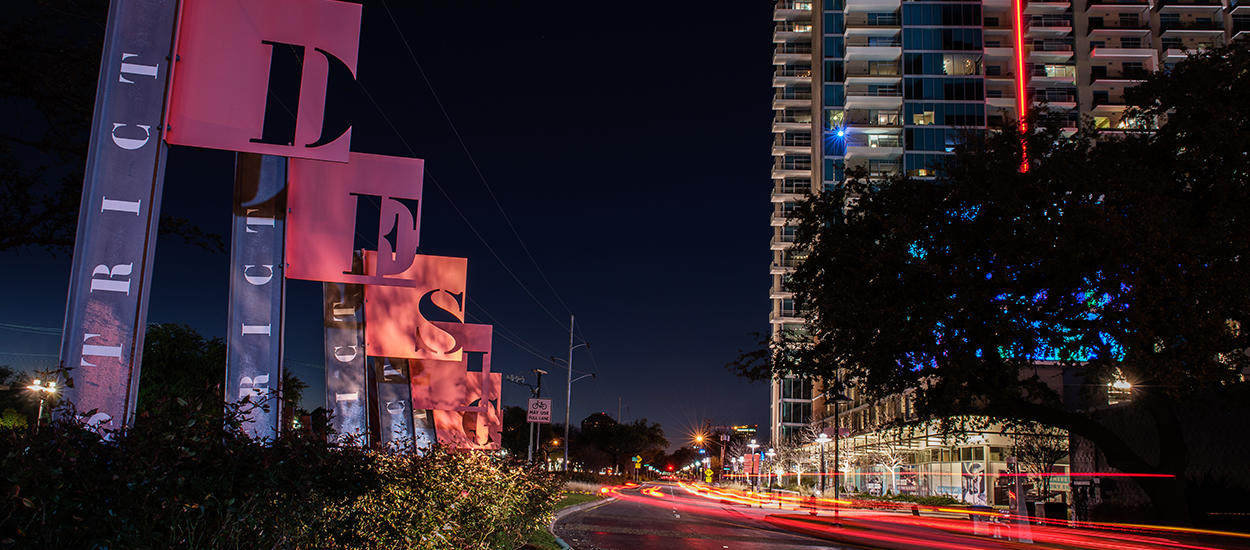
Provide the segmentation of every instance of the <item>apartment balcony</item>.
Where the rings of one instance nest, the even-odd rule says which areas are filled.
[[[1071,7],[1071,3],[1066,1],[1046,1],[1042,2],[1028,2],[1025,7],[1024,14],[1029,15],[1061,14],[1067,12]]]
[[[1031,102],[1037,103],[1044,102],[1048,103],[1051,108],[1072,109],[1076,108],[1076,98],[1074,94],[1058,92],[1049,92],[1038,90],[1031,90],[1028,97]]]
[[[893,12],[898,11],[901,5],[901,0],[846,0],[845,5],[845,13],[849,14],[853,13],[872,12]]]
[[[991,113],[995,113],[1000,109],[1006,109],[1013,116],[1015,116],[1014,112],[1017,106],[1017,101],[1014,95],[1006,95],[997,97],[987,96],[986,99],[986,103]]]
[[[1025,45],[1029,52],[1025,62],[1032,63],[1050,64],[1059,63],[1065,63],[1073,58],[1073,45],[1064,43],[1052,43],[1036,44]]]
[[[791,65],[801,62],[805,62],[809,63],[813,52],[811,44],[806,42],[794,42],[792,43],[779,43],[774,45],[774,65]]]
[[[784,250],[790,248],[793,244],[795,240],[795,235],[775,235],[770,241],[770,250]]]
[[[1233,38],[1235,40],[1244,38],[1250,34],[1250,22],[1242,22],[1234,20],[1232,28]]]
[[[1072,31],[1072,25],[1071,21],[1058,17],[1033,17],[1025,22],[1026,28],[1025,36],[1029,39],[1062,38],[1068,36]]]
[[[775,65],[774,72],[773,86],[778,88],[791,87],[796,84],[805,83],[810,83],[812,78],[812,71],[810,67],[802,68],[798,68],[791,66],[787,66]]]
[[[789,221],[788,218],[789,212],[785,211],[775,210],[770,219],[770,225],[774,227],[780,227],[788,225]]]
[[[772,286],[774,287],[770,287],[770,292],[769,297],[771,300],[775,300],[792,299],[794,294],[793,292],[787,291],[780,289],[776,286]]]
[[[812,148],[810,144],[805,146],[793,145],[788,145],[774,144],[772,148],[772,153],[774,156],[795,155],[810,155],[812,151]]]
[[[1146,46],[1147,47],[1123,48],[1094,48],[1091,52],[1090,56],[1092,60],[1103,61],[1120,61],[1143,62],[1148,69],[1152,69],[1157,66],[1158,52],[1154,48]]]
[[[797,42],[805,38],[809,41],[812,34],[812,26],[808,22],[805,26],[777,25],[774,31],[773,43],[786,43]]]
[[[1115,113],[1122,112],[1127,106],[1124,100],[1123,93],[1116,94],[1110,94],[1106,96],[1095,95],[1091,103],[1093,111],[1100,113]]]
[[[1224,33],[1224,26],[1222,21],[1165,21],[1160,23],[1161,37],[1166,38],[1173,38],[1194,37],[1207,38],[1222,37]]]
[[[1099,6],[1122,6],[1126,5],[1143,6],[1149,6],[1149,0],[1087,0],[1086,9],[1089,10],[1095,10]]]
[[[811,105],[812,95],[811,91],[803,92],[798,92],[785,88],[777,88],[774,94],[773,109],[779,110],[796,107],[807,107]]]
[[[893,37],[882,37],[868,40],[847,40],[844,58],[847,62],[859,61],[895,61],[901,59],[901,40]]]
[[[804,200],[810,196],[810,188],[801,191],[793,188],[789,189],[782,189],[774,188],[770,196],[770,201],[773,203],[796,202]]]
[[[813,7],[812,1],[782,1],[777,3],[774,13],[774,21],[791,21],[801,19],[805,19],[810,20]]]
[[[892,86],[862,87],[848,87],[845,99],[845,109],[901,109],[902,103],[902,87]]]
[[[844,22],[846,36],[896,35],[901,27],[901,17],[897,14],[890,16],[862,13],[848,15]]]
[[[1149,33],[1150,29],[1149,19],[1141,20],[1142,19],[1119,20],[1114,19],[1108,20],[1104,18],[1100,23],[1092,19],[1089,23],[1087,35],[1108,36],[1143,36]]]
[[[792,259],[782,259],[772,262],[770,269],[770,273],[774,275],[793,273],[801,261]],[[785,225],[783,224],[773,224],[776,225]]]
[[[848,71],[845,76],[847,86],[856,85],[900,85],[902,77],[899,71],[872,71],[852,72]]]
[[[1198,54],[1204,47],[1185,49],[1187,48],[1166,47],[1163,52],[1162,61],[1166,63],[1176,63],[1187,59],[1190,54]]]
[[[1156,0],[1155,5],[1157,10],[1161,13],[1166,13],[1178,11],[1191,11],[1186,8],[1199,8],[1203,11],[1209,10],[1213,11],[1222,9],[1224,5],[1223,0]]]
[[[1119,71],[1108,71],[1103,74],[1091,74],[1090,85],[1114,85],[1119,86],[1136,84],[1146,79],[1150,73],[1144,70],[1123,70]]]
[[[775,312],[771,312],[769,319],[770,323],[775,324],[780,324],[801,323],[805,321],[800,312],[795,310],[783,310]]]
[[[1048,67],[1035,67],[1030,73],[1029,82],[1035,86],[1061,86],[1065,85],[1070,86],[1075,84],[1076,76],[1076,66]]]
[[[1004,60],[1014,59],[1014,49],[1009,46],[1005,47],[997,46],[991,46],[987,44],[984,49],[984,54],[987,60],[997,59]],[[1009,44],[1011,42],[1005,42]]]
[[[888,139],[870,140],[861,138],[870,137],[860,135],[848,138],[845,157],[849,161],[855,159],[886,160],[893,160],[901,158],[903,151],[903,144],[900,136],[892,136]]]

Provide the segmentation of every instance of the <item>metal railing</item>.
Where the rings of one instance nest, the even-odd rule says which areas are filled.
[[[774,76],[779,77],[793,77],[810,78],[812,75],[812,69],[807,69],[778,68],[774,70]]]
[[[1160,21],[1160,30],[1223,30],[1223,21]]]
[[[809,54],[813,53],[812,46],[807,43],[780,43],[775,46],[774,51],[775,54]]]
[[[863,41],[849,42],[846,43],[846,47],[901,47],[901,40],[895,39],[879,39]]]
[[[1029,95],[1031,101],[1064,102],[1074,102],[1076,97],[1072,94],[1049,92],[1034,92]]]
[[[1149,76],[1149,72],[1144,70],[1123,70],[1119,71],[1109,71],[1104,74],[1091,74],[1091,84],[1099,80],[1144,80]]]
[[[779,100],[808,100],[812,99],[812,92],[780,92],[774,94],[774,99]]]
[[[1068,52],[1073,51],[1073,47],[1071,44],[1061,43],[1048,43],[1036,44],[1036,43],[1032,45],[1032,51],[1061,52]]]
[[[1028,20],[1028,25],[1032,27],[1071,27],[1072,25],[1071,21],[1060,18],[1049,18],[1035,17]]]
[[[778,3],[778,9],[780,9],[810,11],[813,9],[813,2],[809,1],[793,0],[789,1],[782,1]]]
[[[903,95],[901,89],[897,88],[890,88],[882,87],[875,90],[847,90],[846,93],[848,97],[900,97]]]
[[[1090,20],[1088,30],[1111,29],[1142,30],[1149,29],[1149,21],[1133,20],[1104,20],[1102,21]]]

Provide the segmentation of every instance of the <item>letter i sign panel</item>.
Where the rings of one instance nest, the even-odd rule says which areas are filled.
[[[171,144],[347,163],[350,144],[350,120],[324,116],[336,102],[344,100],[337,93],[354,85],[359,41],[361,5],[330,0],[183,0],[165,140]]]

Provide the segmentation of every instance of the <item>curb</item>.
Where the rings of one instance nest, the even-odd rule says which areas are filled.
[[[571,550],[572,547],[554,533],[554,524],[564,517],[571,514],[599,507],[616,500],[614,497],[608,497],[595,502],[589,502],[564,508],[555,512],[552,522],[547,527],[548,532],[555,538],[556,543],[560,546],[562,550]]]

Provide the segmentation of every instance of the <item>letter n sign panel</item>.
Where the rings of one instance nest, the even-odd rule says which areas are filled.
[[[356,72],[362,6],[330,0],[183,0],[166,141],[172,144],[347,163],[350,143],[350,120],[338,115],[337,105],[351,96]]]

